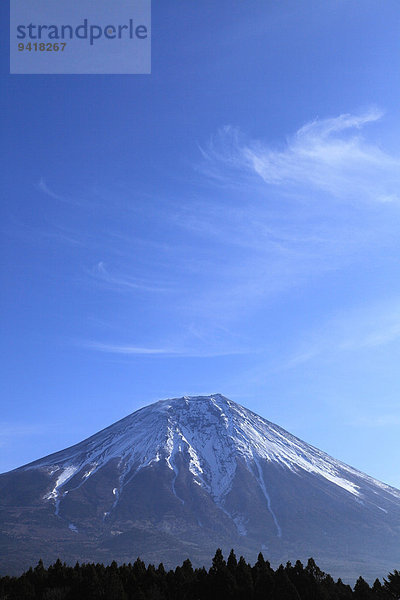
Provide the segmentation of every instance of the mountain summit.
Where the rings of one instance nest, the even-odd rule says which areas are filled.
[[[251,560],[261,550],[267,558],[275,562],[313,557],[326,569],[340,576],[354,577],[362,574],[367,577],[382,576],[400,564],[400,492],[350,467],[302,441],[281,428],[219,394],[164,400],[143,408],[78,444],[0,476],[1,561],[3,569],[17,571],[42,558],[53,561],[58,556],[67,561],[133,561],[139,554],[143,559],[173,566],[188,556],[197,564],[208,561],[219,545],[227,551],[231,546]]]

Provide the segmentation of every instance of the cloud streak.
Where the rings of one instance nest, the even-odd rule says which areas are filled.
[[[154,285],[145,281],[126,276],[116,276],[111,274],[106,268],[104,262],[100,261],[96,266],[93,272],[94,277],[100,281],[107,284],[112,288],[125,289],[132,291],[155,292],[169,292],[173,290],[170,287]]]
[[[386,414],[364,415],[359,415],[356,419],[352,420],[350,424],[355,426],[373,428],[385,428],[395,427],[397,428],[400,424],[400,414]]]
[[[400,159],[380,148],[379,144],[367,140],[362,132],[380,121],[384,113],[375,108],[357,115],[344,114],[330,119],[316,119],[304,125],[278,149],[260,141],[249,140],[236,128],[228,126],[220,130],[202,151],[203,160],[199,168],[210,184],[210,198],[186,202],[174,215],[174,223],[188,232],[200,243],[214,245],[209,271],[215,284],[207,287],[207,293],[197,294],[194,303],[196,310],[220,318],[237,318],[246,306],[247,312],[295,286],[304,285],[313,277],[348,266],[365,250],[373,247],[378,249],[397,240],[394,216],[398,214],[400,193]]]
[[[400,196],[400,159],[385,152],[378,145],[368,143],[360,132],[367,125],[379,121],[383,115],[378,109],[372,109],[360,115],[343,114],[334,118],[314,120],[301,127],[294,136],[289,137],[282,149],[276,149],[258,141],[247,141],[238,130],[230,126],[223,128],[203,152],[206,172],[217,180],[227,182],[239,172],[248,175],[257,175],[266,185],[285,188],[287,192],[311,190],[324,192],[338,199],[352,199],[385,202],[398,200]],[[224,177],[221,171],[216,168],[217,163],[229,171]]]
[[[87,347],[100,352],[123,356],[213,356],[235,354],[230,348],[248,345],[247,331],[250,321],[268,322],[268,311],[295,288],[303,290],[306,298],[308,284],[317,289],[319,277],[355,268],[356,261],[365,266],[369,253],[381,254],[384,260],[389,247],[397,249],[400,187],[400,159],[374,142],[374,133],[381,124],[383,113],[376,108],[355,115],[345,114],[326,119],[314,119],[301,127],[279,145],[248,139],[236,128],[229,126],[220,130],[202,150],[202,160],[191,188],[175,189],[164,197],[134,197],[135,210],[121,210],[120,188],[100,195],[109,212],[100,214],[101,233],[94,238],[87,250],[90,255],[82,269],[90,281],[89,291],[98,294],[108,290],[125,294],[104,297],[103,321],[118,322],[114,330],[124,331],[124,339],[134,342],[90,343]],[[358,347],[377,347],[400,335],[397,323],[383,323],[374,331],[343,330],[341,338],[335,330],[329,335],[335,349],[342,352]],[[300,348],[288,362],[296,366],[328,352],[324,340],[316,335],[305,348]],[[149,327],[134,328],[139,314],[148,319]],[[51,197],[61,199],[41,180],[40,189]],[[259,349],[268,342],[255,335]],[[129,190],[124,188],[124,201],[128,207]],[[201,331],[204,341],[197,338],[195,331]],[[86,214],[82,229],[88,231]],[[238,333],[235,340],[225,331]],[[153,322],[157,322],[157,339],[153,328]],[[99,215],[92,213],[90,223]],[[203,175],[199,187],[199,171]]]
[[[60,201],[64,201],[64,198],[49,188],[46,182],[42,176],[37,184],[37,188],[42,192],[51,198]]]
[[[210,350],[204,349],[204,351],[191,349],[177,349],[166,347],[157,348],[151,347],[145,347],[132,345],[110,344],[98,342],[87,342],[80,345],[89,349],[105,353],[128,356],[142,355],[143,356],[158,356],[184,358],[203,358],[234,355],[239,354],[245,354],[246,352],[242,350],[231,350],[227,351],[221,350]]]
[[[54,191],[47,183],[44,177],[41,177],[35,187],[41,192],[51,198],[61,203],[81,208],[92,208],[96,205],[92,203],[87,200],[78,200],[75,198],[60,194]]]
[[[317,330],[308,333],[298,350],[287,360],[282,363],[282,369],[291,369],[322,358],[334,359],[349,357],[352,353],[371,352],[391,346],[396,347],[400,341],[400,298],[393,298],[393,300],[365,306],[360,306],[327,321]]]
[[[0,446],[4,446],[6,444],[11,440],[13,440],[16,438],[21,438],[38,435],[45,433],[46,429],[43,425],[35,424],[37,425],[28,424],[24,424],[18,423],[18,424],[6,422],[0,422]]]

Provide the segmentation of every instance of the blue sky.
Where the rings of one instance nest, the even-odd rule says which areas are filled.
[[[165,397],[221,392],[343,461],[399,488],[400,376],[400,133],[400,14],[397,1],[229,0],[192,2],[152,0],[152,75],[134,76],[8,76],[7,38],[1,38],[2,192],[2,409],[0,419],[0,471],[5,471],[77,442],[146,404]],[[2,2],[3,31],[7,31],[8,13]]]

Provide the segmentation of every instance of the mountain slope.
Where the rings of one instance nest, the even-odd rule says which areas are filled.
[[[138,555],[147,560],[173,565],[190,555],[195,563],[207,562],[217,547],[234,548],[251,559],[260,551],[275,562],[312,555],[327,569],[342,576],[381,576],[400,564],[400,492],[336,460],[241,406],[218,394],[206,397],[189,397],[161,401],[138,411],[77,445],[0,476],[0,514],[1,526],[0,548],[4,567],[17,570],[42,556],[50,560],[59,555],[67,560],[131,561]]]

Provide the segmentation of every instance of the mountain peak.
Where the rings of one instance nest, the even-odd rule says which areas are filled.
[[[267,461],[298,474],[311,473],[332,483],[355,497],[362,497],[362,487],[358,481],[379,483],[306,443],[274,424],[218,393],[206,396],[187,396],[162,400],[142,408],[77,445],[23,467],[27,469],[42,468],[63,472],[59,482],[49,495],[49,499],[56,498],[69,479],[85,481],[111,460],[117,460],[120,475],[118,489],[119,496],[126,482],[142,469],[161,462],[177,475],[177,456],[186,461],[194,482],[205,489],[220,504],[231,488],[239,462],[243,463],[255,476],[264,494],[266,486],[260,475],[259,461]],[[379,482],[380,487],[392,495],[400,497],[400,493]]]
[[[198,395],[177,397],[160,400],[143,408],[159,407],[161,408],[169,406],[172,408],[186,405],[187,407],[193,403],[215,404],[215,403],[236,404],[220,393],[215,393],[208,395]]]
[[[310,555],[323,556],[329,537],[342,539],[339,545],[344,552],[358,544],[362,551],[366,543],[361,532],[370,531],[371,539],[367,545],[377,562],[378,550],[384,556],[389,537],[392,550],[399,547],[400,513],[400,492],[335,459],[246,408],[219,393],[214,394],[165,399],[140,409],[76,445],[41,459],[2,476],[8,489],[25,490],[22,499],[17,493],[12,501],[18,507],[24,505],[27,488],[34,482],[34,504],[47,529],[54,527],[55,535],[82,535],[90,549],[100,534],[113,547],[119,547],[125,560],[123,539],[141,539],[146,531],[150,538],[143,546],[146,552],[154,546],[149,540],[155,535],[173,535],[174,543],[198,544],[208,552],[224,540],[244,552],[265,549],[279,560],[299,557],[290,551],[298,544]],[[385,531],[385,541],[379,542],[381,531]]]

